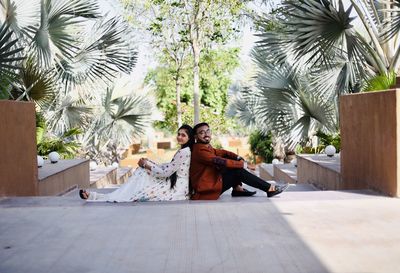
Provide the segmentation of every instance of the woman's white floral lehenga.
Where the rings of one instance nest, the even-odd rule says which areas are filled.
[[[128,181],[112,192],[107,194],[103,194],[91,191],[87,200],[88,201],[125,202],[148,201],[163,201],[184,200],[188,199],[189,185],[189,177],[190,157],[191,153],[189,147],[186,147],[177,151],[171,162],[163,164],[158,164],[154,162],[148,161],[148,164],[151,164],[151,171],[138,167]],[[176,172],[177,178],[175,186],[171,189],[169,177]]]

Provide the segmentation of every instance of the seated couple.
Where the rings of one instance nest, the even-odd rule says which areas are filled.
[[[177,140],[181,147],[174,156],[171,162],[163,164],[158,164],[146,158],[141,158],[138,163],[139,167],[134,172],[127,182],[113,192],[106,194],[101,194],[93,191],[79,190],[80,198],[90,201],[126,202],[145,201],[166,201],[191,199],[196,200],[216,200],[225,191],[233,187],[232,196],[253,196],[256,192],[246,190],[242,186],[242,182],[265,192],[269,198],[284,191],[289,185],[279,186],[270,184],[246,170],[255,170],[255,165],[246,162],[239,156],[234,153],[221,149],[215,149],[210,145],[211,137],[211,130],[207,123],[199,123],[193,129],[188,125],[183,125],[178,129]]]

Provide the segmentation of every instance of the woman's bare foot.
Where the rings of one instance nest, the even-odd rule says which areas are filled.
[[[79,194],[80,198],[85,200],[89,198],[90,193],[85,190],[81,189],[80,191],[79,189]]]

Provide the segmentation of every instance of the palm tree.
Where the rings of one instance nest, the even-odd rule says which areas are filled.
[[[149,98],[149,94],[135,94],[119,96],[114,95],[115,90],[109,87],[102,98],[101,107],[97,108],[95,118],[90,121],[90,126],[82,140],[86,145],[88,153],[92,155],[91,157],[106,163],[118,162],[120,158],[119,148],[125,148],[131,144],[133,138],[141,135],[146,127],[150,123],[152,113],[155,107],[154,103]]]
[[[335,87],[338,94],[360,91],[368,79],[375,75],[387,75],[392,71],[398,71],[400,64],[400,45],[397,38],[400,27],[400,17],[398,12],[400,8],[400,1],[358,1],[352,0],[349,8],[345,9],[342,0],[321,1],[305,0],[298,1],[286,0],[283,3],[284,29],[283,34],[267,32],[261,34],[260,46],[278,54],[282,61],[286,58],[280,54],[284,47],[288,56],[295,58],[296,68],[300,69],[304,63],[313,65],[312,73],[315,81],[326,84],[317,86],[322,91],[326,88]],[[352,23],[356,18],[361,21],[363,28],[358,30]],[[352,17],[353,8],[358,17]]]
[[[132,31],[124,21],[117,17],[111,18],[99,14],[98,0],[0,0],[0,22],[9,29],[12,35],[7,36],[9,43],[15,43],[14,47],[23,49],[20,54],[26,57],[17,76],[13,79],[9,93],[13,99],[35,101],[38,109],[46,118],[50,134],[61,137],[73,128],[78,126],[82,131],[107,135],[112,142],[125,145],[128,133],[135,134],[142,133],[147,124],[147,110],[142,112],[134,112],[138,119],[134,120],[132,111],[147,104],[140,100],[127,99],[113,105],[119,105],[118,122],[113,122],[111,127],[107,127],[90,131],[91,122],[95,119],[101,104],[100,99],[109,94],[107,88],[123,73],[130,73],[136,62],[136,52],[132,44]],[[125,133],[120,135],[114,132],[114,128],[121,128],[122,121],[130,125],[129,130],[116,130]],[[0,38],[4,35],[0,30]]]
[[[261,20],[260,40],[254,50],[254,58],[260,70],[257,79],[257,88],[251,91],[243,90],[242,96],[253,98],[249,106],[257,127],[265,131],[271,130],[285,138],[287,144],[292,147],[298,142],[305,141],[318,130],[328,133],[334,133],[338,128],[338,99],[340,94],[365,90],[377,85],[378,81],[388,86],[392,73],[399,70],[400,44],[397,38],[400,27],[400,1],[351,1],[350,7],[345,8],[341,0],[323,0],[319,1],[309,0],[284,0],[277,24],[279,32],[268,29],[269,17]],[[352,15],[353,8],[364,29],[358,29],[352,24],[356,18]]]
[[[239,99],[234,102],[236,109],[235,116],[239,118],[245,125],[252,125],[259,130],[266,134],[273,132],[274,136],[282,139],[286,144],[288,149],[293,150],[298,143],[306,143],[312,135],[318,131],[322,131],[328,133],[332,133],[338,131],[338,112],[335,104],[331,104],[334,97],[334,92],[326,93],[321,93],[313,91],[313,86],[310,82],[310,75],[304,72],[291,73],[291,69],[294,64],[289,62],[281,63],[271,54],[267,51],[260,50],[256,47],[253,53],[253,57],[259,68],[256,85],[254,88],[242,88]]]
[[[23,46],[25,54],[36,66],[40,70],[58,80],[60,91],[68,92],[80,85],[86,83],[85,89],[98,82],[108,83],[117,76],[120,72],[129,73],[135,63],[136,53],[129,41],[130,35],[127,25],[118,18],[104,19],[100,16],[98,3],[94,0],[63,0],[59,1],[51,0],[29,1],[17,3],[10,0],[0,0],[0,19],[6,23],[15,34],[17,44]],[[32,86],[25,86],[26,90]],[[28,5],[30,10],[26,11]]]

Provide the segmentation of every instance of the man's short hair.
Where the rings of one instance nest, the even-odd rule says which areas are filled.
[[[205,122],[201,122],[201,123],[196,124],[193,129],[195,135],[196,133],[197,135],[197,129],[203,126],[205,126],[209,127],[209,124]]]

